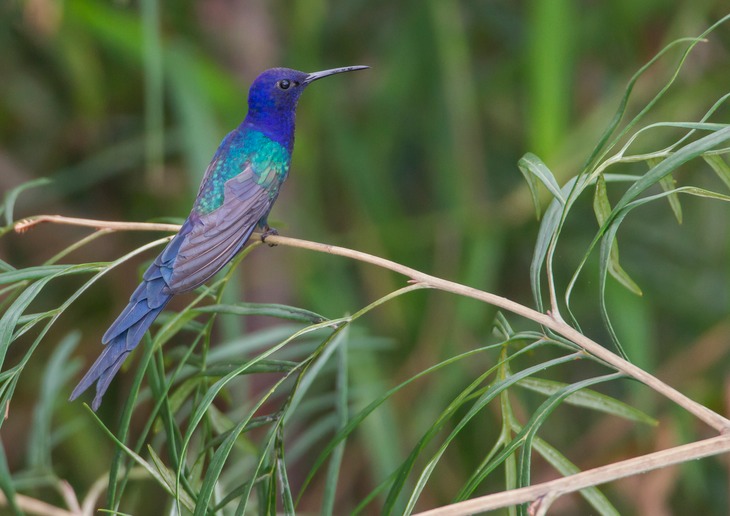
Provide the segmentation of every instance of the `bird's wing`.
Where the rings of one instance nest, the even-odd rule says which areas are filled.
[[[202,284],[225,266],[244,245],[260,220],[267,215],[276,197],[276,192],[261,184],[260,176],[248,164],[241,173],[226,182],[224,188],[224,199],[222,205],[210,213],[198,216],[194,211],[188,220],[192,227],[182,240],[172,264],[172,274],[169,281],[169,290],[174,293],[188,291]]]

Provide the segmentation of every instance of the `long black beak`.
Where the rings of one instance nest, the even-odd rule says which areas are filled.
[[[308,84],[316,80],[332,75],[340,73],[355,71],[369,68],[369,66],[349,66],[347,67],[338,68],[315,72],[311,73],[304,79],[303,84]]]

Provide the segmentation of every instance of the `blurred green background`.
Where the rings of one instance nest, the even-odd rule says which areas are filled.
[[[260,71],[277,65],[309,71],[364,63],[373,69],[317,82],[300,100],[292,173],[269,219],[282,234],[366,251],[533,306],[528,271],[538,226],[528,191],[515,163],[528,150],[540,156],[562,182],[578,173],[612,115],[630,76],[673,38],[697,35],[727,12],[725,1],[596,0],[464,1],[240,1],[219,0],[167,2],[17,0],[0,3],[0,194],[34,178],[49,177],[52,184],[23,193],[15,209],[15,218],[44,213],[122,221],[181,220],[188,212],[203,172],[219,141],[245,117],[247,88]],[[622,264],[645,292],[641,299],[610,283],[608,306],[631,359],[719,412],[727,413],[730,279],[728,209],[719,203],[683,199],[684,221],[678,226],[667,204],[651,205],[627,221],[621,232]],[[392,303],[358,323],[383,347],[352,366],[379,392],[441,359],[489,342],[495,310],[435,292],[417,292]],[[243,262],[232,299],[291,304],[334,318],[353,311],[405,284],[401,277],[344,259],[282,247],[261,247]],[[25,468],[27,433],[46,358],[69,331],[80,330],[81,343],[74,354],[89,364],[99,351],[99,339],[137,283],[140,260],[117,270],[80,299],[54,329],[25,372],[1,435],[12,472]],[[644,429],[579,411],[563,413],[576,427],[546,426],[546,436],[582,469],[687,441],[705,431],[684,414],[634,384],[617,394],[662,420],[661,430]],[[712,459],[607,487],[611,500],[631,514],[661,514],[657,510],[727,513],[727,463]],[[650,121],[695,121],[730,85],[730,26],[723,26],[694,51],[669,95],[651,112]],[[406,455],[420,436],[419,425],[434,415],[465,378],[457,369],[403,393],[395,401],[392,453]],[[55,471],[81,492],[105,469],[113,446],[87,421],[55,448]],[[39,264],[88,232],[84,229],[48,225],[0,240],[0,258],[18,267]],[[563,287],[597,227],[589,199],[584,200],[563,237],[556,274]],[[158,235],[128,232],[106,236],[66,258],[68,262],[112,260]],[[595,271],[589,271],[576,290],[573,304],[586,334],[608,343],[598,312]],[[455,485],[495,431],[487,414],[447,465]],[[389,457],[370,458],[365,448],[353,452],[345,485],[361,495]],[[676,60],[671,56],[650,71],[637,86],[630,111],[637,112],[666,81]],[[105,399],[101,415],[113,420],[115,401],[124,398],[130,375],[122,372]],[[225,319],[220,334],[259,330],[278,321]],[[424,496],[424,507],[448,502],[454,490],[443,480]],[[698,184],[712,180],[698,163],[688,165],[677,179]],[[58,408],[60,421],[86,418],[79,402]],[[53,307],[69,293],[60,281],[44,300]],[[585,511],[579,498],[561,501],[564,513]],[[535,482],[555,475],[536,462]],[[526,396],[523,418],[536,405]],[[516,328],[532,326],[511,317]]]

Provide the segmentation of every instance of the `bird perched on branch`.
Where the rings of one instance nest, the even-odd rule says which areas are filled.
[[[284,68],[275,68],[265,71],[256,78],[249,91],[247,115],[242,124],[223,139],[206,171],[190,214],[180,229],[143,275],[143,280],[131,296],[129,303],[103,336],[104,350],[73,391],[69,400],[74,400],[96,381],[96,393],[92,405],[94,411],[98,408],[105,392],[129,353],[137,346],[146,331],[174,295],[194,289],[212,277],[241,250],[257,226],[261,228],[264,236],[277,233],[267,225],[267,217],[289,172],[294,141],[296,107],[301,94],[312,81],[335,74],[369,68],[365,66],[352,66],[310,73]]]

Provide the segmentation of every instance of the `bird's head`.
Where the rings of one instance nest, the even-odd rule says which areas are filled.
[[[261,73],[254,81],[249,91],[249,111],[247,117],[247,122],[283,133],[293,132],[294,117],[299,98],[306,87],[313,82],[321,78],[336,74],[369,68],[365,66],[351,66],[309,73],[286,68],[272,68]]]
[[[308,75],[307,73],[285,68],[273,68],[261,73],[252,84],[249,93],[249,112],[252,114],[256,113],[264,115],[280,111],[295,111],[298,100],[306,85],[305,80]]]

